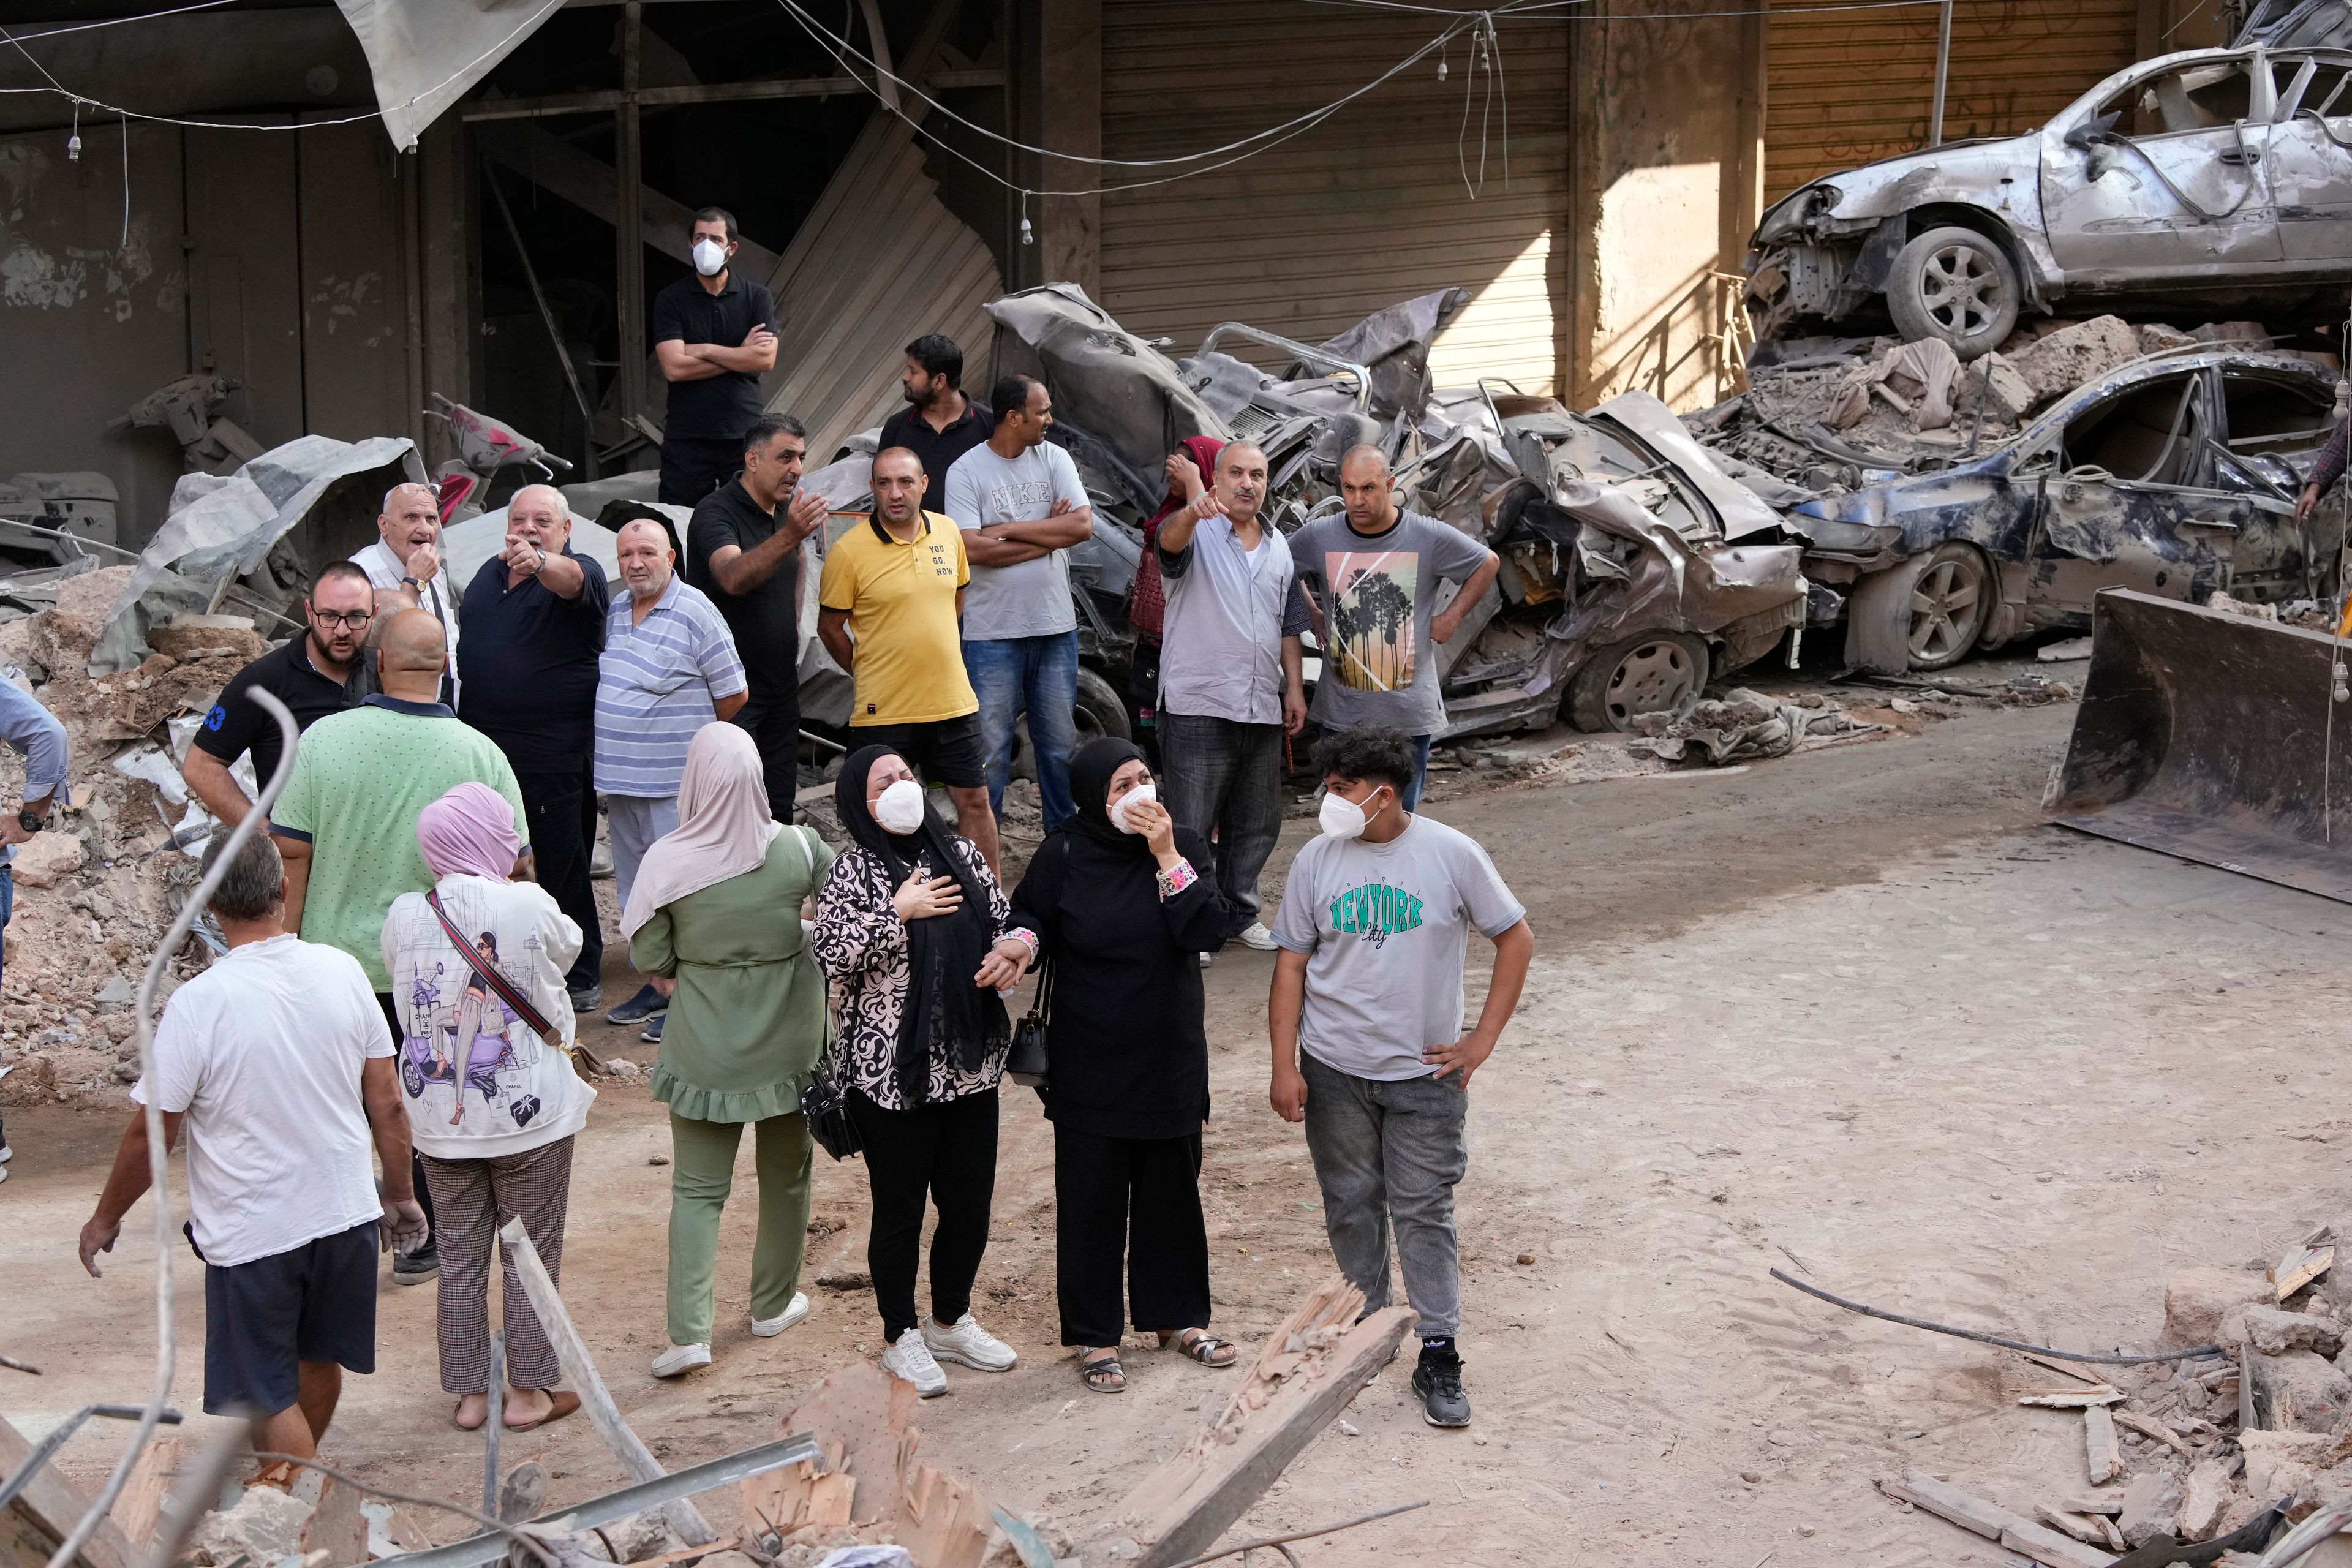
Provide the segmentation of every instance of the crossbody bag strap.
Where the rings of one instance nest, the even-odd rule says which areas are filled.
[[[470,971],[520,1016],[523,1022],[551,1046],[564,1049],[560,1034],[507,977],[487,963],[447,915],[436,890],[427,891],[426,901]]]

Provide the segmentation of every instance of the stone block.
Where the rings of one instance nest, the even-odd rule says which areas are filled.
[[[2081,385],[2139,356],[2141,350],[2130,325],[2111,315],[2078,322],[2041,338],[2011,358],[2016,372],[2032,390],[2037,400],[2048,400]]]
[[[2243,1309],[2243,1322],[2256,1350],[2265,1355],[2277,1355],[2291,1351],[2313,1351],[2323,1356],[2333,1356],[2344,1347],[2342,1332],[2333,1321],[2306,1312],[2284,1310],[2257,1304]]]
[[[38,889],[49,889],[81,869],[85,850],[80,839],[71,834],[55,830],[44,830],[16,847],[16,856],[11,864],[13,879],[22,886]]]
[[[2164,1289],[2167,1340],[2185,1347],[2215,1343],[2222,1316],[2232,1307],[2257,1302],[2275,1304],[2269,1281],[2260,1274],[2208,1268],[2189,1268],[2177,1270],[2168,1277]]]
[[[2278,1355],[2256,1355],[2250,1365],[2254,1381],[2255,1408],[2264,1426],[2273,1430],[2328,1433],[2352,1407],[2352,1380],[2312,1351],[2293,1351]]]
[[[2183,1485],[2182,1500],[2176,1515],[2175,1536],[2183,1542],[2198,1542],[2211,1539],[2235,1494],[2231,1479],[2231,1463],[2210,1458],[2193,1465]]]
[[[2159,1531],[2169,1531],[2175,1524],[2184,1493],[2179,1473],[2168,1464],[2135,1474],[2126,1487],[2116,1524],[2128,1545],[2137,1548]]]
[[[255,1564],[274,1563],[300,1552],[303,1526],[313,1511],[311,1506],[272,1486],[249,1486],[235,1508],[205,1515],[190,1539],[188,1549],[198,1563],[226,1566],[241,1555]]]

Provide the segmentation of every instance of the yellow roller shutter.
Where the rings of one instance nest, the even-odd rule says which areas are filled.
[[[1219,321],[1237,320],[1311,343],[1330,337],[1380,307],[1452,285],[1468,288],[1474,298],[1437,342],[1433,364],[1441,385],[1501,374],[1531,392],[1554,387],[1565,335],[1565,246],[1554,243],[1567,213],[1568,23],[1504,19],[1501,80],[1490,106],[1467,35],[1451,44],[1443,82],[1433,56],[1303,134],[1222,171],[1103,198],[1102,302],[1130,331],[1174,339],[1173,353],[1189,353]],[[1440,32],[1443,17],[1277,0],[1103,0],[1105,155],[1145,159],[1223,143],[1334,100],[1379,77]],[[1477,179],[1484,121],[1485,186],[1474,201],[1464,183]],[[1149,177],[1150,172],[1112,170],[1106,182]],[[1465,132],[1465,88],[1474,89]]]
[[[1774,0],[1769,31],[1766,149],[1768,202],[1815,178],[1927,145],[1932,100],[1938,15],[1934,4],[1877,9],[1828,9],[1818,0]],[[1956,0],[1945,124],[1945,141],[2015,134],[2036,126],[2105,77],[2132,63],[2137,57],[2140,0]]]

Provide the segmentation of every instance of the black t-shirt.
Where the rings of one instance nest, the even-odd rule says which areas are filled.
[[[249,749],[257,783],[266,785],[274,773],[283,751],[278,721],[245,694],[256,685],[278,698],[292,713],[299,733],[321,719],[357,704],[357,665],[350,686],[320,672],[310,662],[306,634],[296,637],[249,663],[227,682],[194,739],[194,744],[228,766]]]
[[[773,298],[764,286],[740,279],[730,268],[725,286],[713,297],[695,276],[677,280],[657,293],[652,310],[652,342],[676,341],[740,348],[755,326],[777,327]],[[723,371],[713,377],[668,383],[664,434],[691,439],[740,439],[763,410],[757,374]]]
[[[796,614],[800,585],[800,552],[793,552],[766,582],[741,597],[726,593],[711,574],[710,556],[730,543],[748,554],[774,535],[782,518],[782,511],[772,515],[749,496],[739,477],[698,502],[688,530],[686,581],[709,596],[731,629],[753,699],[762,700],[796,699],[798,647]]]
[[[901,446],[916,453],[923,462],[928,482],[923,506],[926,510],[945,513],[944,487],[947,472],[955,460],[989,438],[994,429],[995,419],[986,405],[967,397],[965,415],[941,430],[934,430],[919,410],[909,405],[892,416],[883,425],[877,451]]]
[[[565,601],[533,576],[509,590],[506,561],[497,556],[486,561],[464,593],[459,612],[464,637],[459,645],[460,719],[496,742],[516,773],[575,773],[586,766],[593,745],[593,706],[611,595],[602,565],[566,548],[562,555],[582,566],[584,581],[578,598]]]

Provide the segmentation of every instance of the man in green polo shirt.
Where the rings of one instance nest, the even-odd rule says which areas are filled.
[[[269,829],[278,845],[287,878],[285,925],[305,940],[340,948],[362,963],[397,1041],[404,1034],[380,949],[383,926],[394,898],[435,886],[415,831],[420,811],[458,784],[477,781],[500,793],[513,807],[519,826],[528,821],[516,777],[495,742],[460,721],[438,700],[446,657],[442,623],[422,609],[398,612],[386,624],[376,650],[381,692],[313,724],[301,737],[292,774],[271,811]],[[414,1284],[435,1276],[438,1264],[429,1247],[422,1253],[394,1257],[394,1280]],[[525,844],[515,873],[527,875],[531,857]]]

